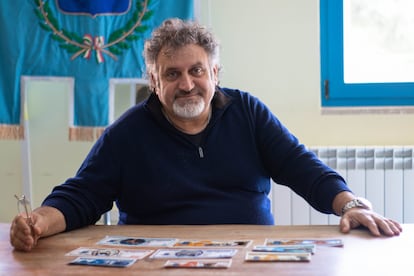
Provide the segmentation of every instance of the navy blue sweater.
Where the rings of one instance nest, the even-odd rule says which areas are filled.
[[[336,194],[348,189],[343,178],[324,164],[311,152],[306,149],[280,122],[262,102],[248,93],[219,87],[214,95],[212,117],[207,127],[197,140],[175,129],[162,115],[160,102],[154,93],[148,100],[130,109],[108,128],[93,147],[75,176],[55,188],[42,205],[53,206],[64,213],[68,230],[95,223],[103,213],[111,209],[115,200],[120,212],[119,224],[274,224],[268,197],[271,177],[278,184],[288,186],[318,210],[325,213],[332,213],[332,201]]]

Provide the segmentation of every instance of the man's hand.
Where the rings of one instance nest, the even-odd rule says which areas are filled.
[[[38,214],[32,213],[31,220],[32,224],[30,225],[27,218],[26,218],[21,215],[16,216],[13,220],[11,224],[10,233],[10,242],[13,247],[18,250],[26,251],[30,251],[36,246],[37,242],[43,232],[39,226],[39,222],[41,219]]]
[[[348,233],[351,229],[363,226],[369,229],[370,232],[375,236],[382,236],[380,235],[392,236],[399,235],[402,231],[402,226],[397,222],[393,220],[384,217],[374,212],[375,211],[359,208],[353,208],[344,213],[340,221],[340,230],[344,233]]]
[[[30,225],[28,219],[21,215],[16,216],[11,223],[10,234],[10,243],[16,250],[27,251],[31,251],[36,245],[39,238],[48,236],[63,232],[66,228],[66,224],[64,216],[59,210],[52,207],[44,206],[38,208],[31,213],[31,223]]]

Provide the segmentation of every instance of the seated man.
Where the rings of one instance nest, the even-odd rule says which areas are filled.
[[[184,22],[178,19],[171,19],[165,21],[145,43],[144,55],[152,93],[146,101],[131,108],[107,129],[93,147],[74,177],[55,187],[51,193],[32,214],[33,225],[29,226],[20,214],[12,222],[10,233],[11,243],[16,249],[30,251],[39,238],[93,224],[116,203],[119,210],[119,224],[255,224],[270,225],[274,223],[268,196],[272,179],[279,184],[288,186],[316,209],[327,214],[341,215],[340,228],[344,233],[361,225],[365,226],[376,236],[383,234],[390,236],[397,235],[402,231],[399,223],[381,216],[372,210],[370,204],[354,195],[341,176],[324,164],[298,141],[260,100],[248,93],[235,89],[219,87],[219,45],[213,35],[204,27],[192,22]]]

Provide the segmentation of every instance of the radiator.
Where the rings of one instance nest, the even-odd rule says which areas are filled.
[[[375,210],[380,214],[403,223],[414,223],[414,146],[405,146],[403,147],[316,147],[310,148],[320,159],[343,176],[356,195],[364,197],[372,202]],[[286,187],[278,184],[272,186],[270,197],[276,225],[297,225],[320,224],[338,224],[340,219],[336,216],[323,214],[313,209],[300,197]]]

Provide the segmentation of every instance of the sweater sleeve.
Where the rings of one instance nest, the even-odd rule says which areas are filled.
[[[334,213],[332,206],[333,201],[336,195],[343,191],[351,191],[342,177],[335,171],[322,162],[315,154],[307,149],[304,145],[299,143],[298,139],[287,129],[265,105],[256,98],[249,99],[249,107],[256,134],[259,151],[265,167],[269,174],[276,183],[290,187],[296,193],[306,200],[311,206],[321,212],[329,214]]]
[[[71,230],[95,223],[99,220],[102,214],[110,210],[116,197],[116,183],[119,167],[113,154],[107,134],[104,133],[91,150],[74,177],[68,179],[61,185],[54,187],[53,191],[43,201],[42,205],[54,207],[62,212],[66,221],[66,231]]]

